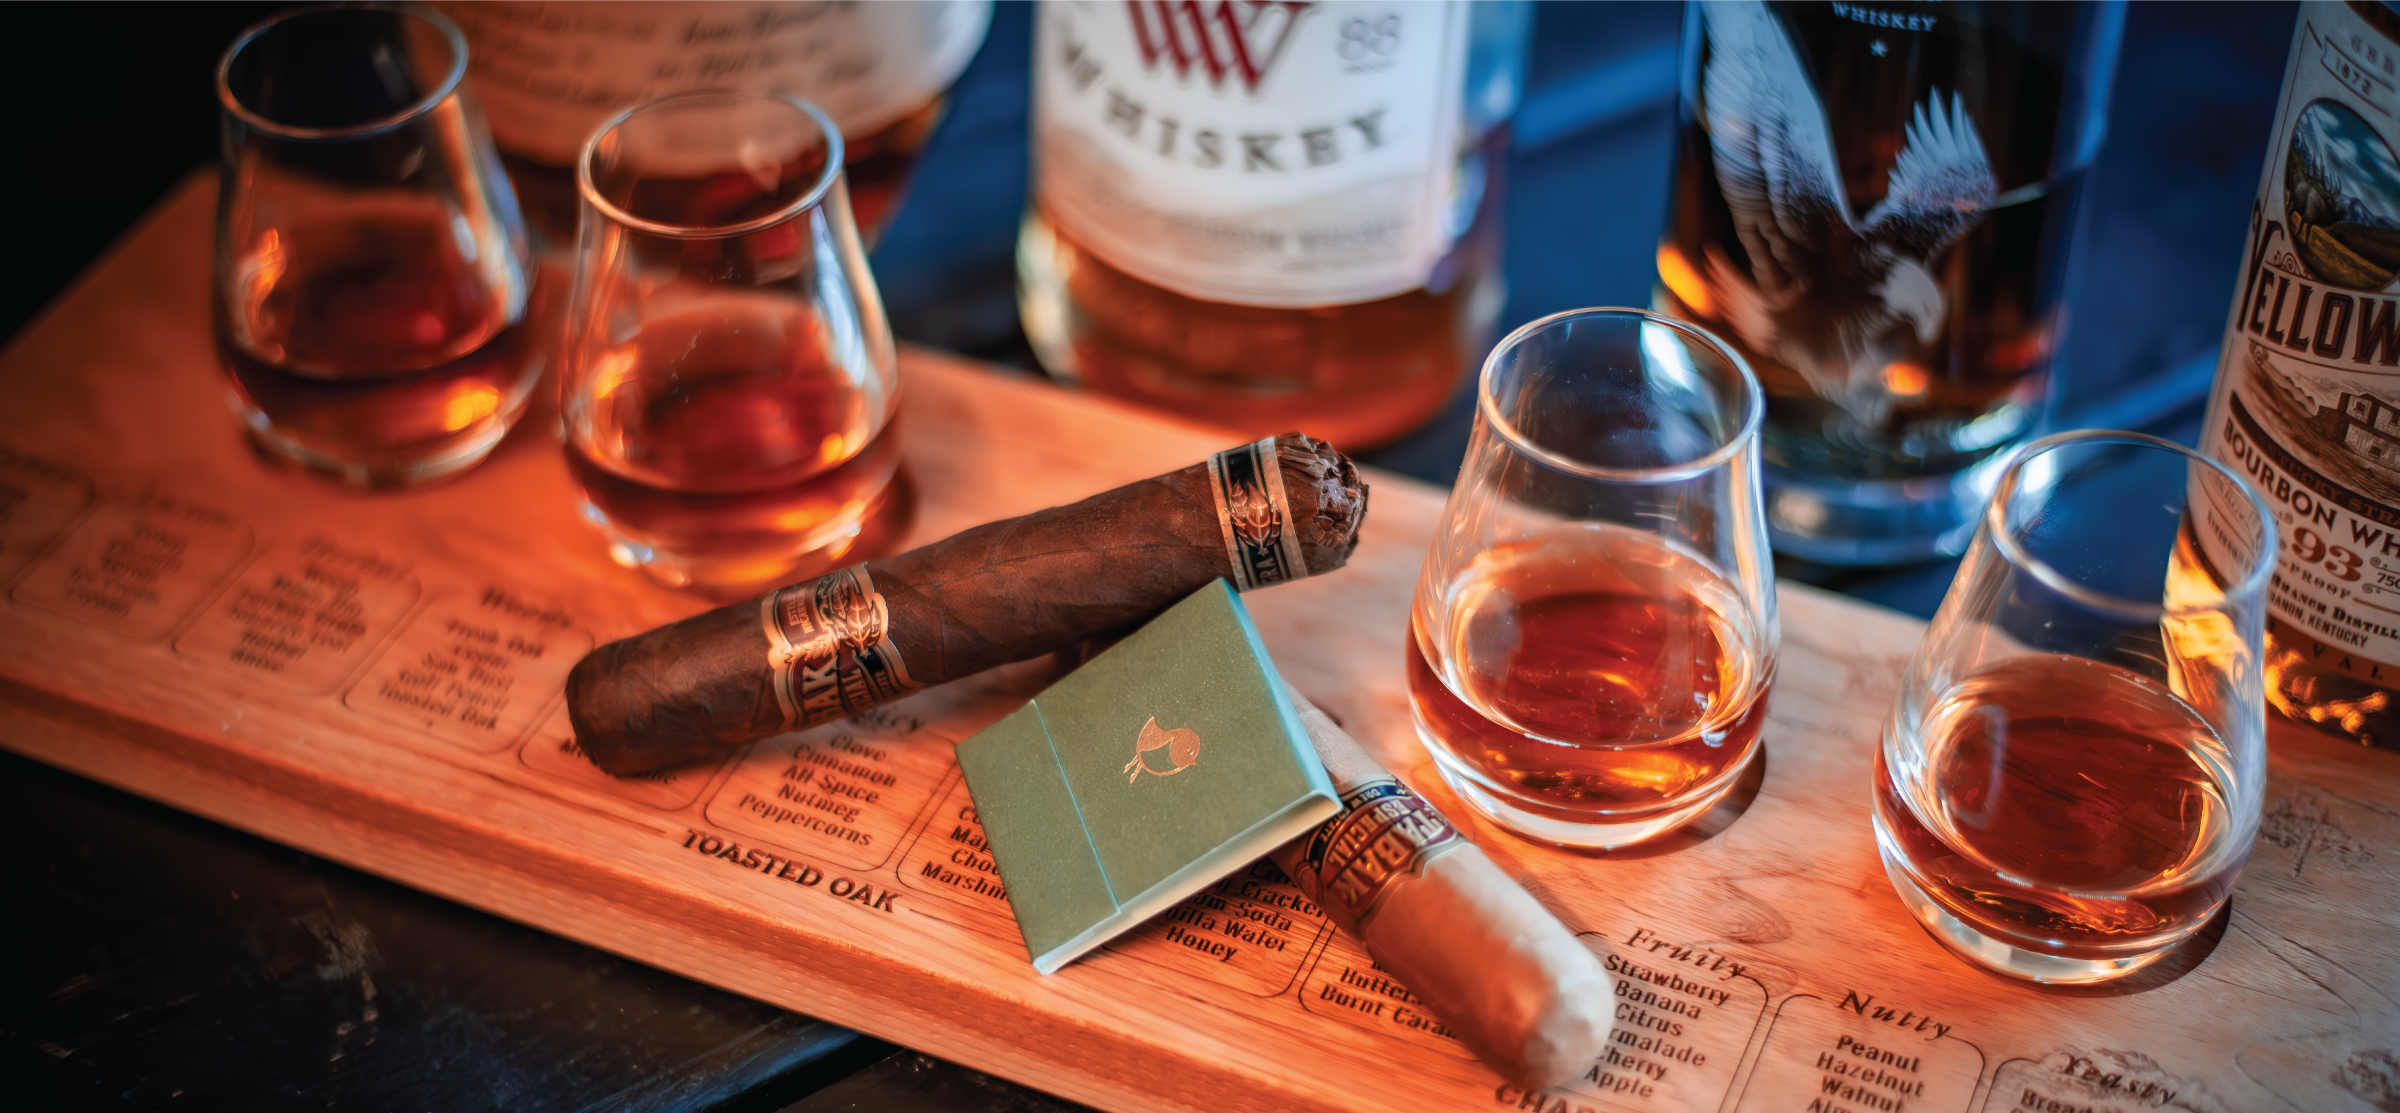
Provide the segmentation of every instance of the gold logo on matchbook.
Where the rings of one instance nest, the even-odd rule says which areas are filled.
[[[1163,729],[1152,716],[1143,726],[1136,740],[1136,755],[1124,769],[1129,775],[1129,784],[1135,782],[1145,771],[1160,776],[1171,775],[1192,767],[1198,760],[1202,740],[1197,732],[1187,728]],[[1163,769],[1157,767],[1150,756],[1164,750],[1164,759],[1171,763],[1172,767]]]

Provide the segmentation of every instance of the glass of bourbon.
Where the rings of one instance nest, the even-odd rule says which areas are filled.
[[[223,55],[217,72],[224,150],[216,231],[214,337],[234,408],[261,450],[350,484],[375,488],[407,486],[456,474],[488,456],[525,409],[550,347],[540,325],[548,293],[530,256],[516,201],[472,99],[460,85],[467,63],[465,40],[444,16],[422,7],[364,5],[292,10],[247,29]]]
[[[1956,578],[1906,671],[1876,759],[1873,800],[1877,845],[1897,895],[1938,940],[1979,965],[2032,981],[2072,984],[2117,979],[2156,960],[2202,928],[2225,903],[2259,826],[2265,777],[2262,633],[2279,529],[2254,487],[2228,467],[2168,441],[2133,433],[2081,430],[2032,442],[2006,466]],[[2215,535],[2198,545],[2195,522]]]
[[[1530,839],[1565,847],[1612,848],[1652,839],[1696,818],[1727,793],[1757,754],[1777,653],[1776,611],[1760,491],[1758,437],[1765,403],[1742,357],[1699,327],[1635,309],[1584,309],[1532,321],[1503,340],[1483,365],[1472,439],[1415,592],[1406,671],[1417,727],[1443,778],[1477,812]]]
[[[560,386],[566,457],[583,494],[586,515],[606,532],[614,558],[667,584],[734,598],[833,567],[896,527],[905,500],[898,499],[897,370],[893,340],[853,222],[843,178],[843,138],[821,110],[796,98],[764,94],[694,93],[666,97],[621,113],[590,138],[577,165],[582,211]]]

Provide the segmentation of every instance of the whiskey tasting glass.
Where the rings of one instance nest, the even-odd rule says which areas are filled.
[[[466,65],[465,43],[455,27],[429,8],[368,6],[290,11],[250,28],[225,52],[217,71],[224,151],[216,232],[213,323],[233,408],[264,451],[354,485],[403,486],[455,474],[486,457],[522,413],[542,370],[548,344],[536,326],[542,295],[513,196],[476,108],[460,84]]]
[[[1898,896],[1936,938],[1972,962],[2041,983],[2088,983],[2121,977],[2155,960],[2205,925],[2225,902],[2258,829],[2264,780],[2263,595],[2279,542],[2276,523],[2253,486],[2225,466],[2176,444],[2140,434],[2085,430],[2036,440],[2007,465],[1951,588],[1906,671],[1878,753],[1873,799],[1877,845]],[[2206,500],[2209,536],[2199,536],[2187,506]]]
[[[605,531],[613,558],[667,583],[734,597],[829,568],[894,524],[898,442],[892,425],[899,389],[893,340],[859,243],[844,186],[842,137],[822,111],[793,97],[696,92],[663,98],[619,114],[586,143],[577,170],[582,209],[560,389],[567,460],[583,494],[585,515]]]
[[[1742,358],[1703,329],[1634,309],[1585,309],[1526,324],[1501,342],[1483,367],[1472,439],[1416,590],[1406,669],[1417,728],[1445,781],[1482,815],[1532,840],[1573,847],[1612,848],[1651,839],[1696,818],[1726,793],[1757,754],[1779,639],[1759,483],[1760,389]]]

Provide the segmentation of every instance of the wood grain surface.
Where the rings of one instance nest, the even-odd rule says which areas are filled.
[[[1648,852],[1578,856],[1534,847],[1474,822],[1440,784],[1413,733],[1400,673],[1406,607],[1442,492],[1378,473],[1364,542],[1346,571],[1247,597],[1278,666],[1584,936],[1618,974],[1616,1042],[1579,1082],[1533,1096],[1503,1086],[1266,867],[1239,875],[1055,976],[1030,969],[949,749],[1049,676],[1037,663],[934,689],[874,715],[764,742],[722,763],[620,782],[575,756],[557,698],[563,672],[584,649],[702,608],[613,565],[582,521],[544,411],[474,473],[430,491],[361,495],[263,464],[243,443],[214,368],[206,311],[212,185],[181,189],[0,357],[0,743],[20,753],[559,934],[1105,1108],[1202,1110],[1473,1109],[1739,1111],[2400,1110],[2400,759],[2277,727],[2265,827],[2227,916],[2157,972],[2106,990],[2047,990],[1983,974],[1948,955],[1912,922],[1883,877],[1867,820],[1870,754],[1919,623],[1801,587],[1781,589],[1782,653],[1763,770],[1745,810]],[[920,506],[907,545],[1191,463],[1228,438],[918,351],[904,356],[906,456]]]

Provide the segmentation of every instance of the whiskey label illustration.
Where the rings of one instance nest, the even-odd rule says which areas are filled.
[[[2315,663],[2368,679],[2400,659],[2400,290],[2400,163],[2393,146],[2400,66],[2380,37],[2329,7],[2309,7],[2302,20],[2263,179],[2202,441],[2203,450],[2241,470],[2261,489],[2281,526],[2285,545],[2268,597],[2271,615],[2332,650]],[[2238,513],[2195,496],[2196,538],[2204,554],[2224,568],[2235,558],[2211,522]]]

